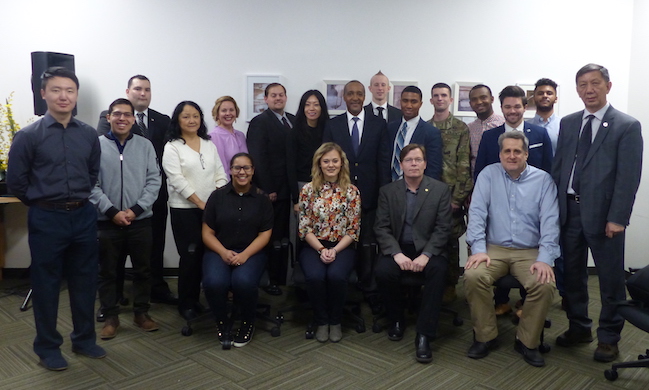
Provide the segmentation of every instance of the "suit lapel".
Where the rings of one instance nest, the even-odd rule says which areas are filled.
[[[425,175],[422,181],[418,190],[415,206],[413,220],[415,220],[425,201],[430,192],[430,184]]]

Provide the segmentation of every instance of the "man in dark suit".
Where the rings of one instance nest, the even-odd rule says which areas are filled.
[[[286,283],[287,259],[281,252],[272,250],[273,244],[289,237],[289,220],[292,202],[297,204],[297,182],[294,176],[294,151],[291,146],[290,132],[295,123],[295,116],[284,111],[287,99],[285,87],[278,83],[271,83],[265,88],[264,100],[269,108],[251,120],[247,134],[247,143],[248,149],[254,160],[255,170],[254,180],[256,185],[267,193],[273,205],[274,213],[274,222],[272,236],[268,247],[269,255],[269,271],[270,285],[263,290],[272,295],[281,295],[282,291],[278,286]]]
[[[400,152],[405,145],[412,143],[423,145],[425,149],[427,163],[425,175],[441,181],[442,169],[442,140],[440,130],[421,118],[419,112],[423,103],[421,90],[415,86],[408,86],[402,91],[401,98],[402,116],[400,120],[392,121],[388,124],[388,143],[384,146],[391,155],[390,164],[382,170],[385,181],[395,181],[401,177],[401,171],[399,159]]]
[[[367,105],[364,108],[366,115],[373,115],[381,118],[388,122],[399,119],[401,116],[401,110],[387,103],[391,87],[388,78],[380,71],[372,77],[368,88],[372,95],[372,101]]]
[[[395,341],[402,340],[405,328],[404,317],[404,305],[401,301],[400,279],[410,273],[422,273],[425,279],[417,323],[417,333],[415,341],[417,362],[429,363],[432,358],[429,342],[436,337],[437,327],[444,288],[444,280],[448,265],[446,246],[451,233],[452,217],[450,204],[451,194],[449,187],[443,183],[425,176],[426,156],[421,145],[411,143],[402,149],[399,157],[404,177],[383,187],[380,191],[376,222],[374,230],[380,247],[381,255],[378,260],[376,270],[377,281],[386,306],[388,317],[392,323],[388,333],[388,339]]]
[[[374,284],[372,280],[372,270],[376,252],[376,241],[373,231],[379,188],[383,184],[388,183],[381,181],[380,169],[389,164],[389,151],[383,146],[387,141],[386,122],[373,115],[367,115],[363,108],[365,96],[365,89],[362,83],[356,80],[348,82],[345,86],[343,95],[347,108],[347,112],[331,119],[325,128],[323,136],[323,142],[334,142],[341,146],[349,161],[351,181],[360,190],[362,211],[361,218],[361,231],[359,241],[357,268],[361,285],[374,312],[378,310]]]
[[[565,289],[569,329],[556,339],[558,345],[568,347],[592,341],[592,321],[588,316],[587,260],[589,247],[597,269],[602,303],[597,332],[598,346],[594,354],[594,360],[605,362],[615,360],[619,354],[618,343],[625,320],[616,312],[614,302],[626,299],[624,261],[625,228],[628,224],[641,176],[643,145],[640,123],[635,119],[613,108],[607,101],[606,96],[612,87],[607,68],[594,64],[588,64],[578,71],[576,77],[577,91],[585,106],[585,110],[568,115],[561,120],[559,136],[552,175],[557,184],[564,260]]]
[[[529,153],[528,164],[550,173],[552,168],[553,153],[551,140],[546,130],[542,127],[524,121],[524,114],[527,104],[527,99],[524,90],[517,86],[507,86],[500,92],[499,97],[503,114],[505,118],[505,124],[483,132],[475,164],[474,181],[477,179],[478,175],[486,166],[500,161],[498,139],[500,135],[506,131],[520,131],[529,139]]]
[[[166,184],[166,176],[161,166],[163,150],[170,121],[168,116],[149,108],[151,100],[151,86],[150,81],[145,75],[135,75],[129,79],[126,91],[127,99],[134,105],[136,126],[131,129],[133,133],[148,138],[153,144],[160,169],[163,176],[158,196],[153,206],[153,215],[151,219],[153,235],[151,257],[151,301],[173,305],[178,305],[178,298],[172,293],[164,279],[164,253],[168,212],[168,193]],[[107,134],[110,130],[110,126],[106,119],[108,112],[102,111],[96,130],[100,136]],[[118,282],[118,296],[122,296],[123,280],[123,273],[118,273],[118,279],[121,275],[121,283]],[[125,254],[122,258],[125,262]]]

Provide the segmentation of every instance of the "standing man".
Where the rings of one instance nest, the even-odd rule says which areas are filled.
[[[380,191],[375,230],[381,253],[377,263],[376,278],[385,303],[388,317],[392,324],[388,332],[388,339],[398,341],[402,339],[405,331],[404,312],[404,305],[401,298],[401,278],[413,273],[423,274],[423,288],[417,322],[417,334],[415,339],[416,359],[422,363],[428,363],[433,360],[429,343],[436,335],[443,294],[445,274],[449,263],[446,254],[447,243],[451,230],[451,193],[447,185],[424,175],[426,164],[426,154],[423,147],[417,144],[408,144],[399,153],[404,177],[383,187]]]
[[[166,183],[166,176],[162,167],[162,156],[170,121],[168,116],[149,108],[152,96],[150,80],[145,75],[135,75],[128,80],[126,92],[127,99],[133,104],[135,111],[135,122],[138,126],[133,126],[132,133],[143,136],[151,141],[154,147],[162,176],[162,182]],[[178,302],[177,296],[172,293],[164,278],[164,253],[168,213],[168,191],[166,185],[161,185],[158,195],[152,209],[153,213],[151,221],[153,239],[152,244],[150,265],[151,269],[151,301],[157,303],[163,303],[176,306]],[[108,113],[105,111],[101,113],[97,129],[98,135],[106,135],[110,130],[110,126],[106,118]]]
[[[548,78],[541,78],[536,82],[533,97],[536,108],[536,114],[530,123],[545,128],[552,142],[553,156],[556,151],[559,129],[560,119],[554,111],[554,106],[557,101],[557,83]]]
[[[161,175],[153,145],[147,139],[130,133],[135,121],[133,104],[128,100],[121,98],[114,101],[109,107],[107,119],[111,127],[111,132],[99,138],[102,151],[99,178],[89,198],[97,210],[99,247],[100,281],[98,289],[100,302],[104,308],[105,322],[100,335],[101,339],[111,339],[115,337],[119,326],[119,299],[116,284],[117,267],[123,267],[121,260],[122,256],[129,255],[133,266],[133,301],[134,323],[146,332],[157,330],[158,326],[148,314],[151,289],[150,261],[152,240],[151,219],[153,214],[152,207],[158,196],[161,183]]]
[[[451,236],[448,243],[448,250],[449,266],[446,277],[443,303],[448,304],[456,299],[456,286],[458,282],[460,273],[459,240],[466,230],[465,214],[466,210],[464,206],[472,191],[473,185],[470,163],[470,137],[468,128],[466,124],[452,115],[449,108],[453,101],[451,93],[451,87],[445,83],[438,83],[432,86],[430,103],[433,105],[435,113],[428,122],[440,130],[442,139],[443,151],[443,158],[442,181],[449,186],[451,193],[451,206],[453,221]]]
[[[366,115],[373,115],[384,119],[386,123],[394,120],[398,120],[401,116],[401,110],[387,103],[391,86],[387,77],[380,71],[372,77],[368,88],[372,95],[372,101],[364,107]]]
[[[635,119],[613,108],[606,100],[612,85],[606,67],[590,63],[581,68],[576,75],[577,92],[584,103],[586,109],[564,117],[561,122],[556,156],[552,173],[557,186],[561,219],[567,316],[569,320],[569,329],[557,338],[557,345],[568,347],[592,341],[592,321],[588,316],[588,277],[587,270],[588,248],[591,252],[597,269],[602,302],[597,333],[598,345],[593,358],[598,361],[607,362],[615,360],[619,354],[618,345],[624,320],[616,311],[614,302],[626,299],[624,261],[625,230],[628,225],[641,175],[643,146],[640,123]]]
[[[482,136],[485,131],[502,125],[505,121],[504,117],[494,113],[493,106],[494,98],[490,88],[483,84],[479,84],[471,88],[469,95],[471,109],[477,114],[477,119],[469,124],[471,157],[471,169],[472,177],[476,177],[475,173],[475,162],[477,157],[478,151]]]
[[[273,205],[274,215],[274,222],[271,240],[268,248],[269,254],[268,258],[270,285],[263,290],[272,295],[281,295],[282,291],[278,286],[286,283],[286,277],[288,262],[288,258],[282,255],[283,251],[272,250],[273,244],[289,237],[289,219],[293,204],[297,203],[297,189],[290,183],[297,183],[294,174],[295,157],[290,137],[290,133],[295,123],[295,116],[284,111],[287,100],[285,87],[278,83],[272,83],[266,86],[264,100],[269,108],[251,120],[247,134],[247,143],[248,149],[255,162],[255,173],[254,178],[256,185],[268,194]]]
[[[28,223],[31,258],[31,279],[36,335],[33,346],[42,366],[50,370],[66,370],[67,364],[60,351],[63,338],[56,328],[61,280],[66,277],[72,315],[73,329],[71,336],[72,352],[93,358],[102,358],[106,356],[105,350],[96,344],[93,314],[98,270],[96,213],[88,198],[98,178],[101,150],[95,130],[71,115],[77,103],[79,82],[75,74],[64,67],[50,67],[41,76],[41,95],[49,108],[43,118],[16,133],[9,155],[7,182],[9,190],[29,207]]]

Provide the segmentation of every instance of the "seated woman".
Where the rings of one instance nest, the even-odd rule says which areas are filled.
[[[313,158],[312,169],[313,180],[301,189],[299,204],[299,235],[306,243],[298,258],[306,280],[307,290],[314,312],[314,321],[317,326],[316,339],[321,342],[331,341],[338,342],[342,339],[341,323],[349,276],[354,266],[355,250],[350,245],[359,238],[361,204],[359,190],[350,183],[349,163],[344,152],[339,145],[330,142],[322,145],[317,149]]]
[[[202,231],[202,237],[206,248],[203,263],[203,286],[205,295],[216,320],[219,341],[223,342],[223,331],[228,320],[227,305],[227,293],[232,290],[234,303],[241,311],[241,323],[233,341],[234,347],[244,347],[251,339],[254,332],[255,313],[258,296],[258,285],[266,265],[267,258],[263,249],[270,240],[273,223],[273,209],[269,198],[259,189],[252,185],[254,166],[251,156],[245,152],[233,155],[230,165],[232,179],[230,183],[212,193],[208,200],[205,208]]]
[[[233,126],[240,113],[240,110],[235,100],[230,96],[222,96],[216,100],[215,104],[212,110],[212,115],[217,125],[209,134],[212,141],[216,146],[227,177],[229,178],[230,174],[229,164],[233,156],[238,153],[247,152],[246,138],[243,132],[236,130]]]

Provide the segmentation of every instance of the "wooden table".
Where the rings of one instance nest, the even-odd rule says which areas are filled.
[[[4,214],[4,208],[6,204],[15,203],[20,203],[20,200],[18,198],[11,196],[0,196],[0,280],[2,280],[2,271],[4,267],[5,263],[6,239],[5,229]]]

